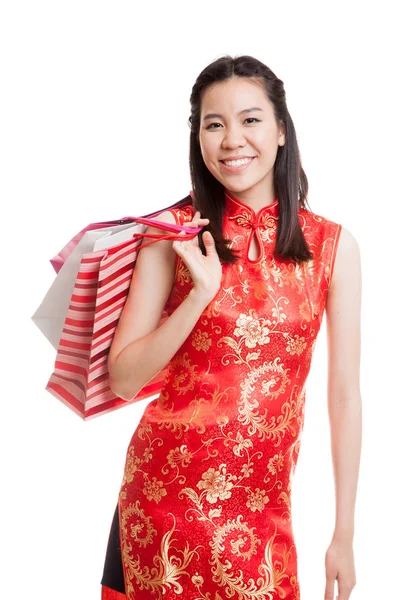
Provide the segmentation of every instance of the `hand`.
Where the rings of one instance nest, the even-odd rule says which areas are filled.
[[[336,596],[336,600],[348,600],[350,594],[356,583],[353,549],[351,542],[341,542],[333,540],[328,548],[325,557],[326,579],[326,583],[324,600],[334,600],[334,583],[337,578],[339,595]]]
[[[194,285],[194,291],[211,301],[219,290],[222,276],[222,266],[217,253],[213,236],[208,230],[201,233],[206,252],[206,256],[203,255],[199,246],[198,237],[185,241],[174,240],[172,246],[175,251],[182,259],[188,268],[190,272]],[[209,223],[209,219],[200,217],[200,212],[197,210],[192,220],[187,226],[204,226]],[[180,232],[180,235],[185,236],[185,232]]]

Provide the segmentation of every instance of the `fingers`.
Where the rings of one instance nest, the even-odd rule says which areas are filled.
[[[196,211],[193,217],[191,222],[187,224],[190,225],[194,225],[198,226],[200,225],[204,227],[204,226],[208,225],[210,219],[206,218],[201,218],[200,215],[200,211]],[[181,231],[178,235],[182,237],[183,237],[187,236],[185,231]],[[213,241],[213,239],[210,233],[208,239],[209,241],[210,237]],[[195,240],[195,244],[197,240],[197,238],[196,237]],[[210,241],[207,242],[210,244]]]
[[[201,222],[209,222],[209,219],[207,218],[202,218],[200,215],[200,211],[196,211],[193,217],[192,222],[193,223],[194,221]]]
[[[326,581],[324,597],[324,600],[334,600],[334,579],[326,577]]]

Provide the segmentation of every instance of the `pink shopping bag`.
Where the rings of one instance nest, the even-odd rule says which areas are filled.
[[[182,229],[186,231],[188,240],[196,236],[203,227],[187,227],[158,222],[144,217],[136,217],[135,222],[149,224],[174,233],[153,235],[145,233],[134,234],[133,239],[113,247],[85,254],[82,258],[58,348],[53,372],[48,381],[46,389],[85,420],[130,404],[155,394],[161,389],[166,373],[166,368],[160,372],[140,390],[136,396],[128,401],[115,396],[109,386],[107,365],[108,353],[118,321],[127,297],[139,249],[163,239],[183,239],[178,234]],[[142,244],[142,237],[155,237],[152,241]],[[183,199],[178,206],[190,204],[191,200]],[[160,326],[168,316],[165,310],[160,321]]]

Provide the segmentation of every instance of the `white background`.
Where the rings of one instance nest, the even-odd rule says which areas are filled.
[[[399,157],[398,24],[395,18],[395,2],[302,3],[256,1],[250,2],[157,2],[148,5],[113,1],[3,2],[0,15],[1,105],[2,325],[1,516],[2,598],[54,600],[98,600],[108,535],[122,477],[126,450],[148,399],[86,422],[44,390],[56,353],[30,319],[56,275],[48,260],[88,222],[147,214],[180,200],[191,190],[188,165],[189,96],[196,77],[205,66],[223,54],[251,54],[265,63],[284,81],[289,111],[295,124],[303,165],[310,182],[309,200],[312,210],[342,224],[352,232],[361,247],[363,276],[362,343],[363,448],[356,511],[355,550],[357,581],[351,600],[394,598],[398,594],[399,524],[398,466],[399,392],[399,316],[398,289]],[[334,494],[326,394],[327,356],[324,318],[309,377],[304,434],[293,490],[293,523],[299,558],[299,575],[302,600],[323,600],[325,582],[324,557],[334,527]]]

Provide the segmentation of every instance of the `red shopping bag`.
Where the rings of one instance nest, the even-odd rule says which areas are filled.
[[[166,373],[166,367],[162,370],[140,390],[134,398],[127,400],[117,397],[111,390],[109,384],[107,362],[110,347],[117,324],[128,294],[134,268],[140,248],[154,243],[161,239],[182,239],[177,232],[183,228],[186,232],[186,239],[193,239],[203,227],[185,227],[158,222],[144,217],[135,217],[135,221],[173,232],[168,234],[152,234],[142,233],[134,234],[133,239],[105,250],[100,250],[83,255],[71,298],[57,353],[53,372],[46,386],[47,390],[85,420],[103,414],[146,398],[157,393],[161,389]],[[142,237],[154,237],[152,241],[142,244]],[[160,326],[168,317],[165,310],[160,321]]]

